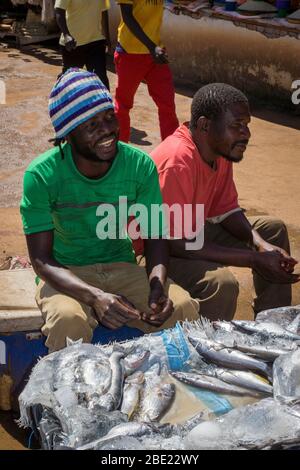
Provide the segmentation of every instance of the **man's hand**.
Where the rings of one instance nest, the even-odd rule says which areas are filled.
[[[155,62],[159,64],[165,64],[169,62],[168,59],[167,53],[165,48],[162,48],[158,46],[157,46],[150,50],[150,52]]]
[[[110,38],[108,36],[106,39],[106,53],[109,54],[112,52],[112,43]]]
[[[271,244],[263,240],[260,240],[259,245],[256,246],[258,251],[261,252],[270,252],[275,251],[282,254],[283,257],[281,263],[281,267],[288,273],[293,273],[295,265],[298,264],[298,261],[289,255],[285,250],[281,248]]]
[[[253,253],[253,259],[252,268],[265,279],[270,282],[277,283],[290,284],[298,282],[300,279],[300,274],[292,274],[294,266],[297,262],[286,253],[283,254],[280,250],[272,250],[270,251],[261,251]]]
[[[148,313],[144,313],[142,316],[142,320],[154,326],[160,327],[172,314],[174,310],[172,301],[165,295],[163,288],[160,284],[156,284],[156,286],[151,289],[149,299],[149,306],[152,312]]]
[[[64,40],[65,46],[67,51],[70,52],[76,48],[77,46],[76,40],[70,35],[69,34],[65,34],[64,36]]]
[[[132,320],[137,320],[141,319],[142,312],[136,309],[124,296],[105,293],[100,293],[93,302],[92,307],[100,323],[104,326],[110,329],[115,329],[119,328],[123,326],[127,323]]]

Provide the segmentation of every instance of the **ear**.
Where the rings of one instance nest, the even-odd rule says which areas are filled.
[[[207,133],[208,132],[210,127],[210,123],[211,121],[207,118],[204,116],[202,116],[198,119],[197,124],[197,130],[201,132]]]

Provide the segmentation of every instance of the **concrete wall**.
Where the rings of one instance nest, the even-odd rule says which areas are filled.
[[[258,98],[291,106],[291,88],[292,82],[300,78],[300,39],[288,36],[273,38],[268,37],[260,32],[235,25],[230,21],[207,18],[196,19],[183,15],[176,16],[169,11],[165,11],[162,39],[167,48],[175,80],[189,84],[196,88],[205,83],[220,81],[231,84]],[[111,30],[115,32],[119,19],[119,8],[113,5]]]

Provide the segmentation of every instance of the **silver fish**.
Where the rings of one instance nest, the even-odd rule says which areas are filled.
[[[190,342],[195,348],[199,355],[205,359],[218,365],[232,369],[243,370],[253,370],[258,371],[268,378],[272,377],[272,371],[269,365],[257,359],[248,356],[242,352],[227,348],[219,344],[209,340],[194,338],[190,336],[188,338]]]
[[[144,349],[137,346],[135,349],[126,356],[124,360],[125,376],[129,376],[135,372],[137,370],[149,359],[150,355],[150,351]]]
[[[175,397],[176,389],[174,383],[167,383],[165,384],[154,384],[151,388],[151,386],[146,387],[144,391],[144,396],[141,404],[140,419],[145,422],[152,421],[159,421],[162,417],[169,409]]]
[[[270,342],[263,341],[256,337],[254,342],[254,337],[241,332],[237,332],[237,327],[230,322],[220,321],[215,321],[213,324],[214,328],[220,331],[224,331],[232,335],[232,345],[229,346],[243,352],[254,355],[264,360],[272,362],[279,356],[287,353],[296,349],[297,345],[292,341],[281,337],[280,345],[277,346]],[[218,337],[214,338],[216,342],[221,342]]]
[[[123,392],[123,398],[121,408],[121,412],[128,415],[129,420],[137,408],[140,399],[141,389],[142,389],[144,380],[144,374],[139,371],[134,374],[126,378]]]
[[[273,395],[273,387],[251,372],[234,370],[230,370],[221,368],[216,368],[211,370],[211,375],[227,383],[248,389],[253,390],[259,393],[266,395]]]
[[[124,376],[124,368],[123,361],[124,353],[122,352],[116,351],[111,354],[109,361],[111,368],[112,373],[111,380],[111,384],[108,390],[108,392],[100,397],[98,403],[101,407],[108,411],[110,411],[118,409],[121,403],[123,390]]]
[[[202,410],[201,412],[199,412],[195,415],[185,421],[185,422],[178,424],[173,425],[173,434],[175,433],[181,436],[184,436],[196,426],[203,422],[205,414]]]
[[[234,325],[230,322],[223,321],[217,320],[219,321],[213,321],[212,324],[215,329],[220,329],[230,333],[236,329]]]
[[[257,323],[252,321],[232,320],[232,323],[239,328],[245,331],[252,333],[261,334],[266,336],[270,336],[297,341],[300,341],[300,336],[297,335],[287,330],[278,324],[269,322],[261,322]]]
[[[171,375],[178,380],[186,384],[199,388],[212,391],[212,392],[231,395],[242,396],[260,397],[260,394],[254,391],[243,388],[239,386],[229,384],[215,377],[210,376],[202,374],[198,374],[186,372],[172,372]]]
[[[288,344],[284,347],[286,348],[281,347],[271,346],[265,345],[241,343],[235,343],[235,348],[242,352],[253,355],[262,359],[272,362],[278,357],[283,354],[289,353],[297,348],[296,344],[291,341],[290,348]]]

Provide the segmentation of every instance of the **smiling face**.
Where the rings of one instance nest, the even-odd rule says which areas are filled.
[[[235,103],[217,118],[210,123],[207,135],[208,143],[214,154],[224,157],[227,160],[234,162],[239,162],[243,159],[243,155],[247,147],[251,135],[248,126],[251,119],[249,108],[245,103]]]
[[[67,139],[78,155],[86,160],[97,162],[111,162],[116,157],[117,151],[117,146],[119,131],[119,125],[115,113],[113,109],[108,109],[99,113],[78,126],[77,128],[70,133]]]

